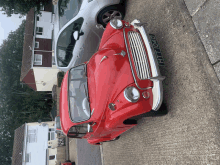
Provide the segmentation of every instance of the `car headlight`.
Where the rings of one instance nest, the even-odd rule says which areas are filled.
[[[130,102],[137,102],[139,100],[140,96],[140,94],[138,90],[134,87],[127,87],[124,91],[124,97]]]
[[[110,25],[113,27],[111,28],[117,29],[121,29],[123,26],[123,24],[121,20],[115,18],[110,20]]]

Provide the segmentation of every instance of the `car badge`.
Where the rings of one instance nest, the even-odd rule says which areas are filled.
[[[110,110],[116,110],[116,105],[114,103],[110,103],[108,107],[109,107]]]
[[[120,53],[114,54],[115,55],[122,55],[124,57],[126,54],[126,52],[122,50]]]
[[[100,63],[104,60],[108,58],[109,57],[105,56],[101,59]]]

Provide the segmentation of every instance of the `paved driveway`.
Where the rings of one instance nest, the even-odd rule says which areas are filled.
[[[106,143],[103,144],[104,165],[160,165],[164,164],[171,165],[184,165],[189,164],[196,165],[209,164],[220,165],[219,134],[219,108],[217,100],[219,99],[213,91],[210,77],[214,75],[207,74],[208,65],[204,67],[204,62],[209,63],[207,55],[198,35],[188,11],[183,0],[127,0],[126,13],[125,20],[130,21],[136,18],[143,22],[149,23],[146,27],[149,33],[155,34],[160,45],[165,62],[165,67],[161,68],[162,75],[166,76],[164,83],[164,99],[168,106],[169,114],[162,117],[148,117],[138,121],[138,126],[124,133],[118,141]]]
[[[69,139],[69,154],[70,158],[68,158],[72,161],[75,161],[77,165],[102,165],[101,158],[100,150],[100,146],[91,145],[86,141],[88,140],[82,139]]]

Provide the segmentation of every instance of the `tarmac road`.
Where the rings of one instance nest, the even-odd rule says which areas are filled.
[[[169,165],[184,165],[188,164],[197,165],[209,164],[216,165],[220,165],[219,118],[219,110],[218,97],[214,91],[211,77],[216,76],[209,73],[209,61],[207,54],[195,28],[190,15],[183,0],[127,0],[126,7],[126,15],[125,20],[130,21],[138,19],[142,22],[149,23],[145,27],[148,33],[155,34],[161,49],[165,63],[165,67],[161,68],[161,72],[166,78],[163,83],[164,87],[164,99],[167,104],[169,113],[165,116],[159,117],[149,117],[138,120],[138,126],[124,133],[118,141],[105,143],[103,145],[103,151],[104,165]]]

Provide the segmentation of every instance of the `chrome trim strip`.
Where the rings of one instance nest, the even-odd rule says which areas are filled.
[[[102,61],[108,58],[106,57],[108,56],[103,56],[103,57],[100,62],[99,64],[101,64]]]
[[[132,65],[130,54],[128,47],[127,40],[126,39],[125,28],[129,28],[128,27],[124,27],[123,29],[123,33],[126,47],[128,55],[130,65],[133,77],[136,85],[139,89],[144,90],[152,88],[153,87],[142,88],[139,86],[135,77],[134,71]]]

